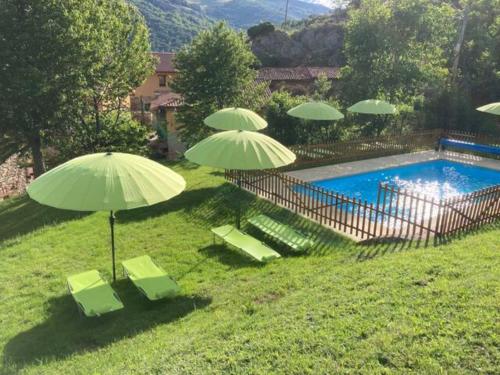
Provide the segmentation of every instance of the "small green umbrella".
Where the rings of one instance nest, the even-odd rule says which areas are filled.
[[[316,102],[313,101],[301,104],[289,110],[287,114],[291,116],[308,120],[330,121],[337,120],[344,118],[343,114],[333,107],[325,103],[321,102]]]
[[[235,170],[259,170],[277,168],[288,165],[294,162],[296,158],[295,154],[278,142],[267,136],[256,132],[236,130],[217,133],[203,140],[194,146],[185,153],[187,159],[197,164],[226,169]],[[238,202],[236,225],[240,229],[240,207]],[[241,190],[241,177],[239,173],[237,184]]]
[[[216,112],[209,116],[204,121],[205,124],[213,128],[220,130],[238,130],[257,131],[266,128],[268,125],[264,119],[254,112],[250,110],[242,108],[226,108]]]
[[[165,201],[181,193],[185,188],[186,184],[184,178],[163,165],[142,157],[129,154],[112,152],[92,154],[78,157],[58,166],[39,177],[28,186],[27,192],[32,199],[42,204],[61,209],[80,211],[110,211],[111,243],[112,247],[113,279],[116,281],[114,231],[115,211],[124,210],[153,205],[160,202]]]
[[[364,100],[359,102],[348,108],[348,111],[357,113],[368,114],[380,114],[378,115],[387,114],[396,114],[397,112],[396,107],[393,105],[384,101],[378,100],[368,99],[370,100]]]
[[[482,106],[476,109],[479,111],[488,113],[496,115],[500,115],[500,102],[495,102],[497,103],[493,103]]]

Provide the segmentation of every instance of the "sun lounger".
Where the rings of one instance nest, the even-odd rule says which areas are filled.
[[[176,282],[160,267],[155,264],[149,256],[145,255],[124,261],[122,263],[125,273],[138,289],[150,300],[156,300],[168,297],[174,297],[179,293],[180,288]]]
[[[225,242],[233,246],[245,254],[260,262],[266,262],[281,257],[280,254],[275,251],[260,241],[237,229],[231,225],[225,225],[211,230],[214,235],[214,241],[216,236],[220,237]]]
[[[314,245],[313,241],[286,224],[281,223],[265,215],[260,215],[250,219],[249,223],[274,239],[287,245],[292,249],[296,251],[302,251]]]
[[[111,287],[107,281],[103,280],[101,276],[97,270],[90,271],[71,276],[67,278],[68,287],[81,312],[88,317],[99,316],[103,314],[117,310],[122,309],[123,305],[120,299],[116,293]]]

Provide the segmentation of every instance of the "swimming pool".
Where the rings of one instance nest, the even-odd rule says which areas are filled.
[[[500,184],[500,171],[492,169],[445,160],[435,160],[352,175],[311,182],[315,186],[343,194],[349,197],[365,200],[369,203],[377,204],[377,196],[379,181],[411,191],[415,191],[431,198],[439,199],[448,198]]]

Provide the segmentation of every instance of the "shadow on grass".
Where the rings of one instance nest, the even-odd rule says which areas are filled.
[[[266,263],[260,263],[251,259],[228,245],[220,244],[216,244],[205,247],[199,250],[200,253],[203,254],[209,258],[214,258],[219,262],[228,266],[235,269],[239,268],[250,267],[261,267]]]
[[[420,247],[417,245],[418,241],[407,240],[398,238],[376,238],[369,240],[365,241],[360,245],[361,251],[357,254],[356,261],[365,261],[389,254],[405,251],[415,248],[413,249]]]
[[[82,218],[92,213],[90,212],[81,212],[57,209],[42,205],[30,199],[26,194],[20,197],[8,200],[0,205],[0,221],[3,225],[0,225],[0,242],[8,240],[17,236],[29,233],[46,225],[52,225],[67,221]]]
[[[221,220],[223,216],[228,214],[233,205],[231,203],[234,190],[231,184],[224,184],[216,187],[195,189],[186,191],[168,201],[152,206],[117,212],[117,219],[122,222],[132,222],[145,220],[163,215],[170,212],[181,211],[196,218],[202,219],[202,221],[216,223]]]
[[[132,337],[157,326],[173,322],[199,309],[203,309],[211,303],[211,298],[198,296],[181,296],[171,299],[152,302],[143,297],[127,280],[121,280],[112,285],[121,297],[125,307],[121,310],[96,318],[79,317],[75,303],[69,294],[49,300],[49,310],[50,316],[45,322],[17,335],[8,342],[4,349],[4,360],[7,364],[14,363],[19,366],[42,361],[50,361],[64,358],[73,354],[99,349],[124,338]]]

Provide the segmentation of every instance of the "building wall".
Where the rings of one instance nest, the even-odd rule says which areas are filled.
[[[152,76],[148,77],[144,83],[136,89],[134,91],[133,96],[140,97],[142,96],[145,102],[145,98],[154,97],[158,94],[164,92],[171,92],[170,84],[175,76],[175,73],[171,72],[169,73],[157,73]],[[161,87],[159,84],[159,78],[160,74],[166,76],[167,83],[165,87]]]

